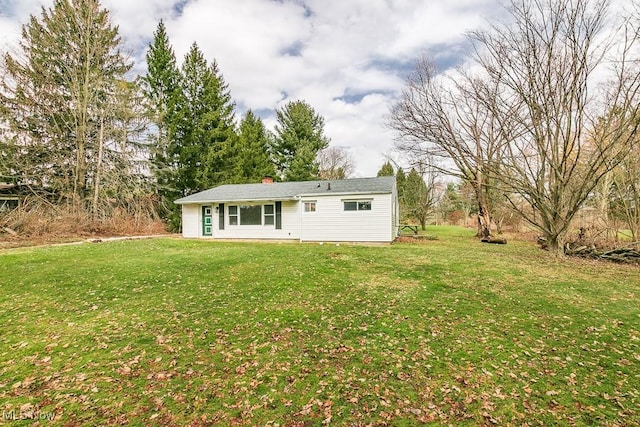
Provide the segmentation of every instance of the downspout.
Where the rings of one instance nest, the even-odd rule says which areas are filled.
[[[294,199],[298,201],[299,219],[299,234],[300,232],[299,238],[299,242],[303,243],[303,205],[301,202],[301,196],[295,196]]]

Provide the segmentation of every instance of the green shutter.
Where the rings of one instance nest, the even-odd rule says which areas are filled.
[[[222,203],[220,203],[218,207],[219,219],[219,230],[224,230],[225,222],[224,215],[224,211],[225,205]]]
[[[282,217],[281,219],[282,202],[280,201],[276,201],[275,204],[275,229],[282,229]]]

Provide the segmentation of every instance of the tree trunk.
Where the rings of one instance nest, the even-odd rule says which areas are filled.
[[[85,194],[84,192],[86,183],[85,181],[86,177],[85,166],[85,146],[83,138],[81,136],[77,141],[76,162],[73,180],[73,201],[74,209],[80,208]]]
[[[482,179],[479,171],[475,184],[475,189],[478,206],[478,228],[477,237],[484,239],[491,237],[491,217],[490,213],[483,190]]]
[[[101,114],[100,122],[98,148],[98,155],[94,180],[93,208],[93,220],[97,221],[99,212],[98,203],[100,184],[101,174],[101,170],[103,157],[104,135],[104,118]]]
[[[479,206],[478,221],[478,238],[491,238],[491,230],[490,225],[491,221],[490,216],[486,208]]]
[[[502,235],[503,233],[503,227],[504,219],[505,219],[504,215],[500,215],[496,220],[495,218],[496,230],[496,231],[498,235]]]
[[[610,223],[609,212],[610,209],[609,204],[611,194],[612,176],[612,171],[603,176],[601,185],[599,185],[600,189],[600,197],[597,203],[597,207],[599,212],[599,218],[602,227],[605,231],[607,239],[614,237],[617,238],[617,233],[613,235],[613,230]],[[584,227],[584,224],[580,225]]]
[[[565,257],[564,245],[565,241],[564,236],[554,235],[547,235],[545,236],[547,244],[547,250],[557,257]]]
[[[491,237],[491,217],[484,191],[484,177],[481,167],[477,166],[475,172],[475,180],[473,181],[473,185],[476,196],[476,200],[478,205],[478,226],[477,237],[481,239],[487,239]],[[480,150],[479,145],[478,146],[477,150]]]

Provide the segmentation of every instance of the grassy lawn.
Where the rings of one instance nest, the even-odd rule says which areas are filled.
[[[0,252],[0,404],[4,423],[14,418],[35,418],[43,425],[377,425],[453,424],[458,425],[640,425],[640,268],[612,264],[555,259],[528,242],[509,242],[508,246],[479,244],[467,229],[439,227],[426,230],[438,240],[373,247],[325,244],[227,243],[172,239],[127,241],[59,247],[16,249]],[[10,423],[31,425],[34,419]]]

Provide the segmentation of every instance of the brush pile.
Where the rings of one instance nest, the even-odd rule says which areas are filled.
[[[597,248],[595,244],[587,245],[577,242],[573,243],[567,243],[565,246],[565,255],[575,256],[592,259],[600,259],[622,263],[635,263],[640,264],[640,242],[634,242],[621,247],[610,249]]]

